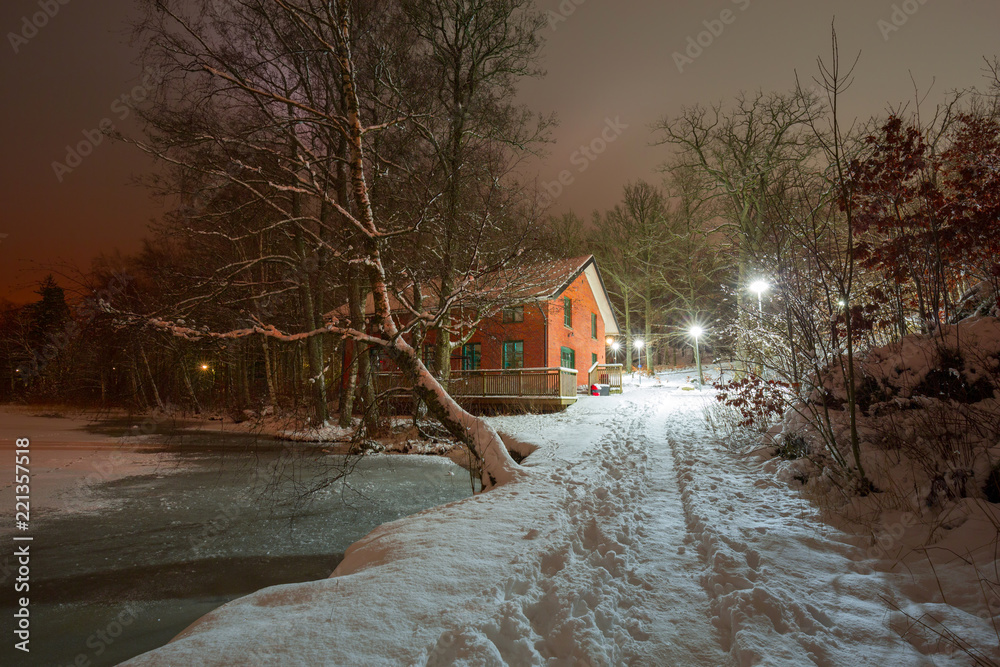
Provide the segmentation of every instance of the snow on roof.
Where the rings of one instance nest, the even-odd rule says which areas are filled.
[[[478,285],[472,291],[476,298],[496,299],[502,293],[504,301],[544,301],[558,298],[581,274],[585,274],[594,295],[608,334],[617,336],[619,328],[607,291],[593,255],[585,255],[577,257],[536,262],[526,265],[506,267],[500,271],[477,278]],[[409,312],[406,307],[395,294],[390,293],[389,299],[392,312]],[[423,288],[424,296],[440,293],[440,282],[435,280]],[[343,319],[348,316],[348,308],[345,303],[327,315]],[[365,307],[366,316],[374,314],[374,297],[368,294]],[[411,284],[401,287],[404,291],[412,288]]]

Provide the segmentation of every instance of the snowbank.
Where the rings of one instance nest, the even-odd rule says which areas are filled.
[[[933,614],[960,629],[971,641],[982,642],[991,626],[951,600],[935,600],[924,580],[881,568],[881,554],[867,554],[865,541],[825,524],[810,501],[775,479],[776,462],[741,458],[723,447],[707,427],[704,412],[712,392],[685,390],[683,373],[615,397],[584,398],[561,414],[495,418],[491,424],[515,441],[537,446],[517,480],[483,494],[384,525],[351,547],[331,579],[264,589],[209,613],[168,645],[129,661],[129,665],[561,665],[806,665],[960,665],[969,661],[915,631],[902,640],[886,599],[912,614]]]
[[[872,350],[858,364],[858,429],[863,467],[876,492],[860,497],[843,492],[848,485],[827,450],[832,439],[848,462],[850,435],[844,375],[839,367],[828,371],[805,403],[796,404],[767,436],[775,446],[799,440],[807,445],[809,457],[775,465],[778,476],[816,499],[842,527],[865,537],[861,545],[884,572],[905,573],[911,581],[887,597],[892,626],[909,636],[922,652],[946,651],[972,659],[984,652],[995,659],[1000,637],[1000,583],[996,575],[1000,548],[1000,428],[1000,319],[979,316],[944,328],[935,336],[911,335],[892,345]]]

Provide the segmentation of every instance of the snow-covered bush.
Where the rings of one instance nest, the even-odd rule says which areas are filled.
[[[932,336],[910,335],[891,345],[875,348],[856,362],[858,421],[862,460],[874,488],[892,506],[917,512],[936,511],[961,498],[990,498],[989,485],[1000,457],[1000,318],[977,317],[943,328]],[[809,461],[796,462],[795,478],[844,478],[843,463],[849,459],[849,418],[845,374],[842,365],[835,364],[823,369],[805,400],[792,406],[780,425],[769,431],[769,442],[779,446],[791,437],[804,437],[809,443]]]
[[[788,460],[796,460],[808,455],[810,451],[809,445],[805,438],[800,434],[796,433],[786,433],[781,438],[776,447],[775,455]]]

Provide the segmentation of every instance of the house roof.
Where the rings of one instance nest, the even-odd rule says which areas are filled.
[[[558,298],[586,268],[589,264],[596,263],[593,254],[572,258],[552,260],[525,267],[522,274],[530,276],[526,290],[529,298],[548,300]]]
[[[508,269],[480,279],[480,287],[475,292],[494,300],[498,294],[504,294],[504,301],[546,301],[556,299],[582,274],[586,275],[605,324],[606,332],[613,336],[620,332],[607,291],[593,255],[586,255],[572,258],[551,260]],[[393,312],[410,312],[394,295],[390,294],[390,304]],[[348,316],[346,304],[331,312],[328,316],[343,318]],[[365,306],[366,315],[374,314],[374,297],[369,293]],[[434,293],[437,281],[425,292]]]
[[[579,263],[578,267],[572,272],[554,294],[550,298],[557,298],[564,291],[582,274],[586,276],[605,325],[606,334],[613,335],[618,335],[620,331],[614,310],[602,276],[597,266],[596,259],[593,255],[565,260],[565,264]]]

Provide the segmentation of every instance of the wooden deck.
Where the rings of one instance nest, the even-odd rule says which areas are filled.
[[[464,371],[453,371],[448,386],[449,393],[463,405],[474,405],[484,407],[513,407],[534,410],[560,409],[577,402],[577,371],[572,368],[551,368],[499,369]],[[410,389],[410,385],[400,373],[379,373],[376,378],[379,392]]]
[[[590,369],[588,374],[589,378],[588,386],[595,384],[605,384],[609,385],[611,394],[621,394],[622,390],[623,368],[622,364],[595,364]]]

